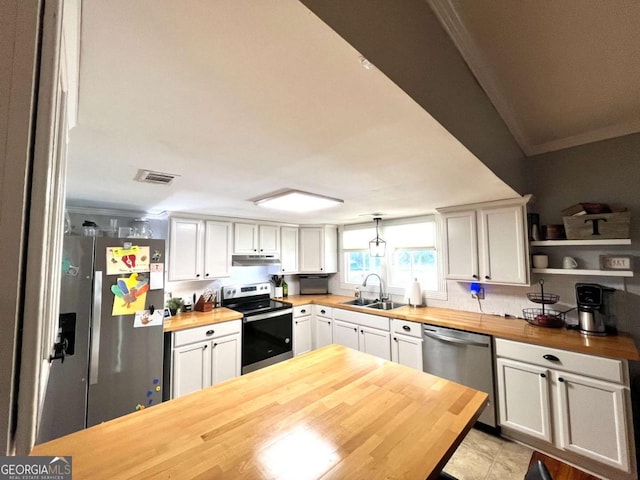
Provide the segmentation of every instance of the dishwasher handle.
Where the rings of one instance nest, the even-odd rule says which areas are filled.
[[[489,347],[489,343],[462,339],[441,335],[425,329],[423,333],[427,337],[446,342],[464,345],[484,347],[487,348]]]

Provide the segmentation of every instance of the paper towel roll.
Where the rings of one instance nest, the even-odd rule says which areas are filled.
[[[422,304],[422,295],[420,283],[416,279],[412,282],[409,297],[409,301],[410,305],[414,306],[418,306]]]

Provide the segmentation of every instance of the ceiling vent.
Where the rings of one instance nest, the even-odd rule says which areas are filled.
[[[176,177],[180,176],[173,174],[152,171],[140,169],[137,174],[135,178],[136,181],[147,183],[165,185],[170,185]]]

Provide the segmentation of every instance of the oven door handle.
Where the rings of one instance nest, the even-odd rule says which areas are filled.
[[[248,323],[267,319],[294,313],[293,312],[293,309],[285,309],[281,310],[254,315],[248,316],[243,317],[243,323]]]

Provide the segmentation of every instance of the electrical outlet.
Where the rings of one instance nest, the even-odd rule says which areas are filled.
[[[479,287],[475,293],[473,291],[471,294],[472,298],[481,300],[485,298],[485,292],[483,287]]]

